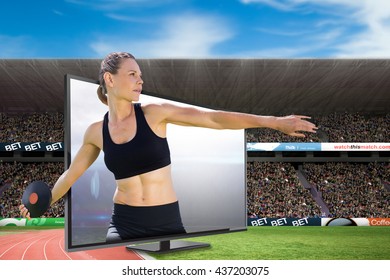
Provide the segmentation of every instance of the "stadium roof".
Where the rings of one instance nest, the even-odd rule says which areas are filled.
[[[390,104],[390,60],[383,59],[241,59],[138,59],[143,74],[144,90],[171,98],[209,107],[261,114],[273,114],[278,115],[294,113],[299,114],[324,114],[335,111],[342,112],[346,111],[380,114],[389,112]],[[0,59],[0,112],[38,112],[53,111],[64,112],[64,79],[65,73],[82,77],[97,80],[100,62],[98,59]]]

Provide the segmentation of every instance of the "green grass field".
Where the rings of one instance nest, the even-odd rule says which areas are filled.
[[[40,230],[53,229],[57,229],[62,228],[64,227],[54,226],[22,226],[24,227],[18,226],[3,226],[5,227],[0,227],[0,236],[5,235],[13,234],[17,234],[32,231]]]
[[[247,231],[225,234],[193,238],[185,240],[210,243],[212,247],[161,254],[149,254],[153,257],[160,260],[390,260],[390,227],[341,227],[248,227]]]

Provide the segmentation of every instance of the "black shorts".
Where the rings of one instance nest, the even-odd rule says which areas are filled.
[[[115,241],[126,240],[136,238],[152,237],[173,234],[185,233],[186,232],[183,226],[180,214],[178,202],[168,204],[155,206],[132,206],[114,203],[112,218],[108,230],[106,240],[109,241]]]

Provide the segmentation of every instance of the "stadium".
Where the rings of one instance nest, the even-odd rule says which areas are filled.
[[[137,61],[143,71],[144,91],[206,107],[264,115],[280,116],[293,114],[308,115],[319,128],[316,134],[297,139],[269,129],[250,129],[246,130],[247,148],[247,162],[246,166],[248,231],[222,235],[199,237],[193,239],[212,243],[212,248],[151,256],[158,259],[270,259],[277,260],[300,259],[353,259],[388,260],[390,256],[390,110],[390,60],[378,59],[141,59]],[[45,259],[41,256],[14,253],[15,242],[23,236],[30,238],[35,235],[46,245],[49,239],[59,244],[63,241],[63,233],[65,203],[63,199],[44,214],[46,224],[40,224],[44,219],[29,222],[23,227],[15,227],[21,220],[18,208],[23,191],[32,180],[42,180],[52,186],[64,170],[64,75],[69,74],[97,80],[100,59],[1,59],[0,64],[0,85],[1,91],[0,116],[0,259]],[[63,254],[63,259],[134,259],[147,257],[129,253],[121,248],[109,248],[104,252],[97,250]],[[29,248],[31,244],[27,241],[21,245]],[[243,248],[237,253],[237,247]]]

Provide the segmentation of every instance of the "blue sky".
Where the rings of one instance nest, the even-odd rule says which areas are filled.
[[[202,1],[182,0],[50,0],[15,1],[2,1],[0,23],[0,58],[101,58],[111,51],[127,51],[134,54],[136,58],[390,58],[390,1],[386,0],[215,0]]]

